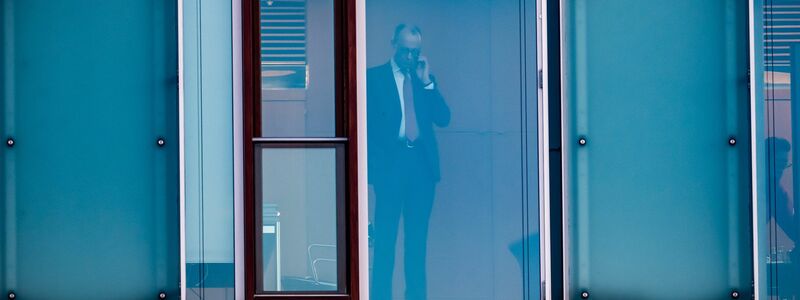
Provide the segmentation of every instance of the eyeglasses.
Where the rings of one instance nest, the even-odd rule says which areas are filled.
[[[421,49],[412,49],[404,47],[398,47],[397,52],[398,50],[398,53],[404,56],[410,54],[414,57],[416,57],[420,56],[421,52]]]

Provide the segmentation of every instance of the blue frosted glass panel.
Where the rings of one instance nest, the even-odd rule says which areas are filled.
[[[367,111],[369,206],[369,262],[371,299],[381,300],[398,299],[539,299],[539,248],[536,146],[536,53],[535,2],[514,0],[452,1],[445,0],[366,0]]]
[[[37,0],[1,2],[3,40],[2,73],[2,140],[12,136],[16,141],[15,147],[0,150],[3,165],[2,228],[4,235],[1,249],[4,269],[0,270],[0,290],[3,295],[12,290],[22,299],[156,299],[162,290],[172,299],[180,294],[178,217],[177,65],[177,10],[175,1]],[[157,144],[158,137],[166,142],[161,148]]]
[[[343,146],[308,147],[304,148],[275,147],[257,149],[258,175],[260,185],[257,189],[261,219],[258,223],[256,255],[257,292],[335,292],[340,290],[340,275],[344,271],[343,244],[339,243],[343,230],[337,226],[343,214],[342,207],[344,197]]]
[[[757,103],[763,108],[766,125],[763,132],[766,138],[758,143],[765,151],[764,160],[757,162],[765,167],[766,214],[761,225],[764,229],[767,251],[762,256],[766,265],[766,292],[769,297],[779,299],[793,299],[800,296],[800,252],[796,249],[800,231],[800,218],[797,214],[798,204],[794,193],[800,182],[800,175],[793,163],[800,158],[794,142],[798,140],[798,120],[800,120],[800,108],[795,100],[800,99],[800,81],[797,77],[800,72],[800,44],[797,39],[800,20],[795,16],[800,13],[800,1],[784,0],[765,1],[755,9],[762,14],[764,22],[756,30],[764,35],[763,42],[755,45],[763,48],[763,57],[758,57],[763,71],[763,90],[759,91],[763,101]]]
[[[751,298],[753,277],[750,220],[750,170],[747,17],[747,1],[721,0],[696,1],[692,0],[666,1],[619,0],[607,1],[571,0],[563,2],[564,112],[565,191],[567,224],[568,296],[577,299],[584,291],[592,299],[729,299],[735,290],[741,298]]]

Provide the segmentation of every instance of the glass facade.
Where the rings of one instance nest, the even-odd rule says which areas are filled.
[[[366,46],[368,71],[367,88],[369,175],[369,268],[373,299],[476,298],[499,299],[538,298],[539,267],[536,188],[534,147],[535,79],[535,28],[530,24],[535,4],[528,1],[402,1],[366,0]],[[794,147],[794,69],[797,0],[754,0],[754,14],[756,106],[753,119],[724,117],[732,106],[718,103],[730,94],[678,105],[673,101],[661,106],[663,112],[704,103],[720,112],[703,114],[697,120],[730,124],[713,132],[715,143],[705,148],[731,152],[731,137],[742,147],[749,143],[745,129],[727,130],[753,122],[757,130],[751,140],[755,145],[756,219],[749,224],[745,215],[738,215],[740,225],[752,224],[756,230],[758,257],[756,279],[761,299],[792,299],[798,296],[794,237],[796,229],[793,173]],[[584,1],[565,1],[574,13],[566,24],[587,26],[583,34],[596,33],[598,38],[581,40],[594,53],[582,61],[599,72],[563,70],[572,74],[594,74],[609,85],[644,81],[646,72],[620,72],[619,66],[651,66],[655,62],[675,62],[672,75],[665,92],[679,92],[676,83],[704,82],[706,88],[715,85],[698,77],[727,78],[703,73],[727,71],[725,65],[742,65],[738,56],[708,45],[724,38],[742,44],[744,7],[737,1],[678,2],[640,14],[619,15],[644,4],[641,0],[621,8]],[[335,83],[331,69],[335,59],[331,29],[334,1],[260,1],[265,9],[259,13],[297,24],[264,24],[271,35],[262,36],[263,48],[261,131],[265,137],[335,137]],[[656,263],[648,253],[675,252],[661,243],[643,244],[618,243],[625,250],[610,250],[614,245],[601,242],[610,235],[596,233],[605,229],[622,234],[629,225],[606,227],[591,222],[646,218],[644,203],[611,201],[603,214],[586,222],[597,237],[588,253],[595,258],[605,249],[615,253],[633,253],[630,265]],[[577,132],[564,142],[575,148],[582,136],[591,150],[621,156],[622,164],[612,164],[608,158],[594,168],[618,169],[630,157],[659,162],[643,152],[600,149],[613,136],[595,132]],[[446,123],[440,114],[407,116],[407,99],[400,100],[406,78],[410,78],[414,105],[429,105],[426,86],[440,94],[439,114],[446,107],[450,116]],[[374,75],[398,53],[427,64],[429,77],[402,71],[395,79]],[[722,233],[731,215],[712,219],[694,238],[706,237],[713,249],[725,249],[733,236]],[[436,150],[420,156],[413,150],[395,151],[382,141],[408,138],[409,132],[420,141],[404,145],[425,148],[424,138],[436,140]],[[208,240],[197,249],[197,256],[233,246],[232,236],[204,234]],[[416,45],[392,43],[398,24],[408,24],[421,38]],[[615,56],[599,49],[617,41],[631,48],[620,53],[621,63],[598,69],[597,65]],[[674,143],[690,141],[677,132],[672,138],[643,134],[632,144],[668,142],[674,155]],[[703,28],[709,32],[673,43],[663,43],[664,38],[682,29]],[[649,218],[635,224],[667,223],[666,229],[684,223],[682,218]],[[392,90],[393,79],[397,106],[387,109],[378,90]],[[627,177],[610,174],[591,191],[607,189]],[[624,106],[646,112],[654,92]],[[593,107],[590,112],[614,118],[619,114],[613,105]],[[205,212],[194,232],[226,214]],[[684,187],[717,180],[656,172],[688,180]],[[297,168],[294,175],[275,179],[301,182],[313,175]],[[731,163],[730,153],[698,162],[697,166],[712,162],[722,165]],[[603,279],[650,277],[627,272],[591,277]],[[330,205],[331,193],[321,199],[298,197],[304,201]],[[666,231],[656,234],[645,228],[638,232],[655,238],[673,236]],[[275,253],[265,267],[264,274],[275,272]],[[692,173],[719,178],[727,176],[702,169]],[[314,171],[319,175],[333,170],[329,161]],[[741,280],[748,272],[742,259],[736,268]],[[275,235],[261,227],[264,245]],[[199,278],[220,268],[199,268]],[[712,200],[707,208],[715,211],[725,205]],[[267,289],[278,286],[276,278],[262,283]],[[270,192],[277,193],[292,186],[273,185]],[[316,275],[324,281],[334,282],[332,273]],[[738,163],[740,176],[750,172],[746,164]],[[605,11],[617,24],[593,14]],[[580,30],[569,41],[580,47]],[[746,76],[738,67],[735,75],[744,84]],[[406,127],[408,119],[418,120],[416,128]],[[642,92],[640,84],[628,89],[628,93]],[[300,277],[315,276],[308,266]],[[740,190],[741,201],[749,201],[746,190]],[[747,229],[736,234],[744,244]],[[634,39],[657,40],[653,43],[634,43]],[[619,25],[618,39],[608,31]],[[311,20],[319,20],[316,38]],[[688,130],[691,136],[706,134],[700,130]],[[314,63],[313,51],[319,50],[320,61]],[[279,65],[281,57],[291,57],[292,61]],[[311,5],[320,5],[313,19]],[[642,26],[660,20],[662,26]],[[673,21],[689,18],[679,27]],[[210,145],[196,144],[198,148],[214,149]],[[319,181],[332,189],[332,181]],[[262,210],[275,203],[264,201]],[[276,220],[262,216],[265,224]],[[669,261],[694,262],[690,258]],[[626,204],[628,209],[611,209]],[[718,257],[732,257],[730,251]],[[722,199],[713,195],[703,199]]]
[[[418,1],[366,0],[367,124],[369,203],[369,240],[370,299],[539,299],[539,260],[536,128],[537,102],[535,2],[514,0],[477,1]]]
[[[759,3],[757,10],[763,17],[762,23],[758,24],[757,32],[763,34],[763,40],[756,44],[760,51],[758,58],[760,73],[756,73],[763,81],[763,89],[757,90],[760,101],[756,103],[763,110],[763,138],[759,142],[759,148],[765,151],[759,163],[764,169],[765,202],[766,208],[763,220],[760,225],[766,228],[763,232],[768,250],[761,255],[766,267],[766,294],[773,299],[794,299],[800,296],[800,256],[797,247],[800,219],[797,214],[797,201],[794,195],[794,189],[799,186],[798,175],[793,165],[798,156],[795,143],[798,139],[797,132],[800,108],[795,102],[800,98],[797,93],[800,89],[798,76],[800,69],[800,42],[797,38],[800,34],[800,1],[784,0],[767,0]]]
[[[542,288],[566,284],[567,297],[597,299],[751,299],[800,299],[800,222],[793,188],[800,186],[796,169],[800,89],[800,0],[561,1],[547,16],[561,45],[537,43],[540,0],[362,0],[253,0],[254,59],[252,72],[239,70],[237,2],[205,0],[155,2],[0,0],[0,139],[0,294],[12,293],[25,299],[52,298],[52,293],[88,300],[112,294],[155,299],[162,290],[172,300],[183,288],[188,299],[250,299],[235,282],[253,280],[255,294],[286,297],[319,295],[356,300],[353,278],[369,276],[370,299],[541,299]],[[563,191],[564,232],[550,231],[566,240],[564,253],[554,253],[554,283],[540,279],[540,190],[537,115],[559,112],[564,119],[551,124],[564,142],[547,149],[564,173]],[[542,102],[537,57],[545,45],[562,68],[549,75],[563,110],[537,111]],[[240,77],[257,73],[252,112],[239,108]],[[252,115],[252,135],[244,138],[254,160],[240,163],[241,113]],[[186,282],[180,282],[179,191],[183,190]],[[355,236],[357,196],[366,202],[365,235]],[[239,200],[253,205],[253,224],[235,218]],[[364,154],[355,152],[355,125],[366,125]],[[365,56],[366,78],[359,77],[349,49]],[[253,241],[243,252],[255,258],[246,267],[235,246]],[[182,13],[182,57],[177,55],[178,13]],[[349,8],[363,3],[364,29]],[[242,183],[241,168],[252,168],[253,186]],[[366,260],[351,261],[360,238]],[[356,29],[367,48],[352,49]],[[356,113],[366,114],[366,124],[355,124]],[[176,80],[175,67],[183,59],[182,77]],[[356,88],[366,88],[365,99],[356,99]],[[366,103],[365,111],[350,110],[359,101]],[[753,28],[748,28],[748,8],[753,8]],[[179,79],[184,107],[177,106]],[[357,159],[366,159],[365,170],[357,169]],[[254,233],[238,239],[244,226]],[[357,191],[357,180],[366,181],[366,189]],[[369,272],[358,275],[358,263]]]

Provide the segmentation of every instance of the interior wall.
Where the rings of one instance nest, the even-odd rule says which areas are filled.
[[[309,85],[306,91],[307,100],[304,119],[306,124],[307,136],[317,137],[324,136],[332,136],[335,122],[335,82],[333,78],[335,71],[334,55],[333,12],[333,0],[307,0],[307,33],[308,37],[307,44],[307,50],[309,70]]]
[[[262,89],[262,135],[272,137],[331,137],[335,135],[335,99],[336,93],[334,76],[335,72],[335,55],[334,51],[333,8],[333,0],[306,0],[306,35],[307,87],[303,89]]]

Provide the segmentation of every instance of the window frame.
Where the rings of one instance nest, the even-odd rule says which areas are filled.
[[[359,299],[358,204],[357,104],[356,23],[356,0],[333,0],[334,17],[335,109],[336,120],[335,137],[285,138],[269,138],[261,137],[261,79],[260,0],[248,0],[242,2],[242,37],[243,107],[244,217],[244,265],[245,299]],[[258,294],[256,290],[256,233],[257,191],[256,174],[256,148],[273,145],[300,147],[306,147],[316,144],[336,144],[344,147],[344,178],[337,178],[343,182],[344,196],[343,203],[336,204],[344,210],[337,213],[337,230],[343,234],[336,239],[345,243],[337,245],[346,261],[341,265],[345,269],[339,271],[339,291],[331,293],[323,292],[298,292],[284,291]]]

